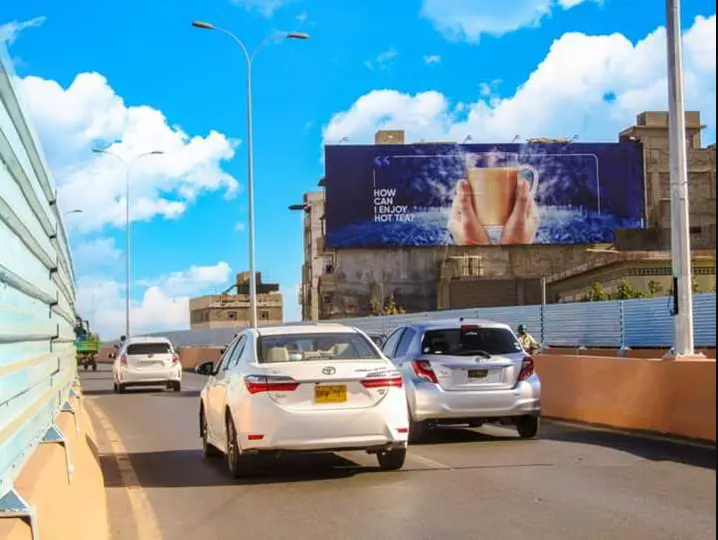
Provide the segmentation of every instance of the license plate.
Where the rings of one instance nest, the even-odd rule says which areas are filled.
[[[489,374],[489,370],[487,369],[476,369],[472,370],[468,370],[468,377],[471,379],[485,379],[487,378]]]
[[[342,403],[347,402],[347,389],[346,385],[317,385],[315,388],[315,403],[325,404]]]

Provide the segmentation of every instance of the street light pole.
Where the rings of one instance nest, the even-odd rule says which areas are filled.
[[[248,205],[249,228],[248,232],[249,240],[248,252],[250,280],[249,284],[250,306],[250,328],[257,328],[258,324],[257,309],[256,269],[255,250],[254,187],[254,155],[253,122],[252,71],[254,59],[259,51],[269,40],[265,40],[254,52],[250,53],[243,41],[232,32],[222,27],[203,21],[193,21],[192,26],[199,29],[220,31],[230,37],[240,48],[246,60],[246,101],[247,111],[246,115],[247,131]],[[284,35],[285,39],[294,39],[305,40],[310,38],[307,33],[292,32]]]
[[[126,199],[125,210],[126,248],[125,264],[126,262],[126,296],[125,300],[126,306],[125,336],[129,339],[131,331],[131,231],[130,208],[130,198],[131,190],[130,185],[132,168],[140,159],[151,156],[164,155],[163,151],[152,151],[141,154],[134,158],[129,164],[118,155],[106,149],[93,149],[93,152],[113,156],[121,162],[126,167],[125,190]]]
[[[674,294],[676,299],[674,357],[695,355],[693,320],[691,249],[689,219],[687,145],[683,77],[682,40],[680,8],[680,0],[666,0],[667,20],[667,53],[670,143],[669,153],[670,159],[670,177],[672,260],[674,283]]]

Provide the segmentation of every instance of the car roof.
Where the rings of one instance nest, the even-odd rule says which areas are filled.
[[[168,338],[159,336],[140,336],[138,337],[131,337],[126,340],[125,343],[130,344],[155,343],[167,343],[171,344],[171,342]]]
[[[484,319],[456,318],[448,318],[444,319],[436,319],[408,325],[413,327],[423,329],[424,331],[433,330],[457,329],[464,325],[474,325],[487,328],[506,329],[511,329],[509,325],[506,324]]]
[[[308,334],[343,333],[357,333],[356,329],[343,324],[333,323],[316,323],[314,324],[302,324],[278,326],[267,326],[258,328],[257,333],[261,336],[278,336],[285,335]]]

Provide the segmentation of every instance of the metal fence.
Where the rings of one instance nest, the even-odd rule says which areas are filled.
[[[671,312],[672,304],[670,296],[647,299],[585,303],[456,310],[452,310],[382,317],[367,317],[326,321],[347,324],[368,332],[387,334],[399,326],[418,320],[471,318],[486,319],[506,323],[515,328],[520,324],[525,324],[533,335],[545,346],[562,347],[643,348],[670,348],[673,343],[673,318]],[[697,347],[716,347],[716,293],[705,293],[694,296],[694,310]],[[221,346],[227,344],[241,327],[232,328],[204,329],[158,333],[153,335],[165,335],[178,347],[193,347]],[[294,324],[312,324],[306,322]]]
[[[12,487],[17,475],[39,444],[49,443],[65,445],[69,477],[71,464],[63,433],[55,423],[56,416],[63,410],[71,411],[68,401],[76,378],[76,366],[74,342],[75,280],[64,226],[56,204],[56,192],[36,135],[29,124],[14,84],[14,74],[4,49],[0,43],[0,517],[28,517],[34,526],[34,513]]]

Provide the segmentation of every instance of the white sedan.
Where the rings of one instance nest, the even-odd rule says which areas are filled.
[[[318,324],[247,329],[234,338],[217,365],[203,364],[198,371],[208,373],[209,379],[201,394],[200,415],[200,431],[206,456],[226,454],[230,474],[236,478],[255,473],[258,457],[287,452],[322,452],[360,450],[376,455],[381,469],[394,470],[403,467],[407,450],[409,423],[407,400],[401,375],[367,336],[359,330],[338,324]]]

